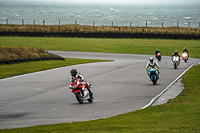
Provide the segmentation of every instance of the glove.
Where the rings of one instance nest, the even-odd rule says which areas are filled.
[[[72,88],[70,84],[69,89],[73,89]]]

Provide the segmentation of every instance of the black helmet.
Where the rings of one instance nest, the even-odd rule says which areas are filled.
[[[156,49],[156,51],[159,51],[159,49]]]
[[[174,51],[178,53],[178,50],[176,50]]]
[[[71,75],[71,76],[75,77],[77,74],[77,70],[75,69],[73,69],[70,71]]]

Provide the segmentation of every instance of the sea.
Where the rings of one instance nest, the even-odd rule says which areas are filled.
[[[186,27],[193,27],[195,28],[200,27],[200,3],[194,4],[165,4],[117,4],[98,4],[70,3],[64,2],[58,3],[54,2],[26,1],[15,0],[17,1],[4,0],[0,0],[0,24],[30,24],[43,25],[44,20],[46,25],[61,25],[74,24],[96,26],[121,26],[144,27],[169,27],[173,26]]]

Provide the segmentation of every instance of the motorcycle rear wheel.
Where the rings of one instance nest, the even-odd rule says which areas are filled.
[[[92,103],[94,99],[93,97],[93,96],[89,98],[91,99],[88,99],[88,102]]]
[[[159,61],[161,61],[161,57],[159,55],[158,60]]]

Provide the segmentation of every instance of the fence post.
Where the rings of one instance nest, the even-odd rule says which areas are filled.
[[[199,29],[200,27],[200,21],[199,23]]]
[[[132,22],[130,20],[130,28],[132,26]]]
[[[190,28],[190,22],[188,22],[188,28]]]
[[[113,26],[113,20],[112,22],[112,28]]]
[[[35,27],[35,20],[33,20],[33,24]]]
[[[95,21],[93,21],[93,26],[95,26]]]
[[[75,26],[77,23],[77,21],[75,21]]]
[[[8,20],[6,20],[6,24],[8,25]]]
[[[179,27],[179,22],[177,22],[177,27]]]
[[[162,22],[162,29],[163,27],[163,20]]]
[[[22,18],[22,25],[24,25],[24,20]]]
[[[147,26],[147,20],[146,22],[146,28]]]
[[[43,26],[45,26],[45,20],[43,20]]]
[[[59,27],[60,25],[60,19],[59,21]]]

